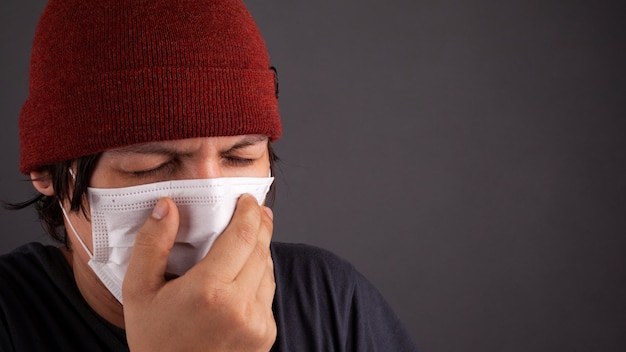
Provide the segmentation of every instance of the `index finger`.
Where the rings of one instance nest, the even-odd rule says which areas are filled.
[[[179,214],[175,204],[170,198],[161,198],[156,205],[152,214],[140,229],[137,234],[134,242],[129,264],[125,276],[122,287],[124,300],[128,297],[142,297],[148,292],[154,292],[165,283],[164,275],[170,251],[174,243],[179,223]]]
[[[231,282],[235,279],[254,250],[258,240],[258,235],[261,224],[261,214],[262,210],[254,196],[247,194],[243,194],[238,201],[232,218],[228,226],[220,236],[216,239],[208,254],[191,270],[201,271],[203,276],[209,276],[224,282]]]

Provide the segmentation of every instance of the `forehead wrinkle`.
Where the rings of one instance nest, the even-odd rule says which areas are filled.
[[[170,154],[176,151],[176,148],[167,146],[161,144],[153,143],[144,143],[142,144],[138,144],[109,150],[106,152],[117,154],[131,153],[144,154]]]
[[[252,145],[255,145],[261,142],[267,141],[268,137],[267,136],[259,135],[249,135],[251,136],[247,136],[241,140],[236,143],[225,151],[225,153],[226,153],[242,148]]]
[[[186,153],[185,149],[173,144],[174,141],[162,141],[160,142],[153,142],[137,144],[108,150],[107,152],[117,154],[131,153],[144,154],[173,154]],[[268,140],[268,137],[263,135],[245,135],[232,146],[225,148],[227,153],[228,152],[232,151],[262,142]]]

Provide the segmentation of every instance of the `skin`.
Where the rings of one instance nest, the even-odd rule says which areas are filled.
[[[111,295],[87,264],[89,258],[76,239],[76,233],[68,231],[73,250],[64,253],[72,267],[79,290],[93,310],[113,324],[126,330],[128,342],[132,351],[205,351],[208,347],[213,351],[268,351],[276,339],[276,326],[271,308],[275,290],[272,261],[269,249],[273,227],[271,210],[264,206],[259,206],[253,196],[243,195],[239,200],[230,224],[203,259],[182,276],[169,281],[164,278],[166,263],[177,232],[179,220],[176,206],[170,198],[161,198],[149,218],[138,232],[129,265],[122,288],[124,301],[124,307]],[[253,135],[198,138],[150,143],[105,151],[96,166],[89,186],[101,188],[116,188],[177,179],[193,179],[223,177],[268,177],[270,163],[266,137]],[[81,211],[68,213],[72,224],[87,246],[92,252],[91,224]],[[34,170],[31,174],[35,188],[44,195],[54,195],[50,176]],[[70,206],[66,200],[64,206],[67,212]]]

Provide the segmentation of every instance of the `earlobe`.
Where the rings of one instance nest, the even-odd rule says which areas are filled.
[[[53,196],[55,192],[54,191],[51,175],[46,171],[31,171],[30,174],[31,181],[33,185],[37,190],[40,193],[46,196]]]

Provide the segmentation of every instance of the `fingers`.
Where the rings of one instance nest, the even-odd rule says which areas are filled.
[[[270,315],[274,315],[271,309],[275,294],[276,286],[274,274],[274,266],[272,258],[268,257],[266,260],[265,271],[261,281],[257,292],[257,299],[265,306],[269,308],[268,312]]]
[[[243,267],[236,277],[237,284],[243,289],[246,289],[252,292],[256,292],[263,286],[267,289],[266,285],[262,285],[263,280],[268,280],[268,266],[271,266],[271,283],[273,286],[273,265],[270,250],[270,245],[273,228],[273,223],[267,211],[261,211],[261,220],[258,232],[258,238],[257,243]]]
[[[196,271],[209,282],[217,280],[225,285],[236,281],[238,287],[250,294],[256,294],[259,299],[271,305],[275,289],[273,264],[269,248],[273,230],[272,213],[270,209],[259,205],[253,196],[245,194],[240,197],[230,224],[224,232],[215,242],[210,252],[200,263],[190,270]],[[123,294],[125,302],[130,297],[145,295],[149,291],[155,292],[165,284],[164,275],[170,251],[174,242],[179,222],[177,208],[170,198],[162,198],[156,205],[152,215],[145,223],[137,234],[123,286]]]
[[[170,198],[161,198],[157,203],[151,215],[139,230],[136,236],[129,264],[123,284],[123,296],[125,301],[134,297],[140,298],[149,292],[155,292],[165,283],[164,275],[170,250],[173,246],[179,224],[179,215],[175,204]]]
[[[128,341],[134,351],[137,347],[143,350],[192,350],[199,347],[208,348],[223,346],[221,350],[268,351],[276,341],[277,329],[272,310],[272,304],[275,288],[273,264],[269,248],[273,229],[271,212],[258,204],[254,196],[244,195],[239,200],[229,226],[217,240],[205,258],[176,280],[165,282],[163,277],[170,249],[174,241],[178,224],[178,213],[173,202],[168,199],[161,199],[155,209],[155,215],[148,219],[137,236],[123,288],[124,300],[124,314]]]
[[[253,195],[245,194],[239,198],[232,218],[230,223],[223,233],[218,237],[207,255],[194,269],[203,271],[202,274],[225,283],[230,283],[235,279],[246,263],[257,245],[259,237],[259,228],[261,224],[261,208]]]

